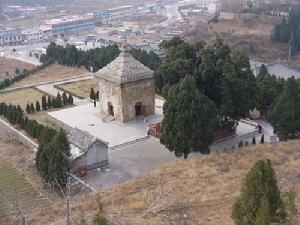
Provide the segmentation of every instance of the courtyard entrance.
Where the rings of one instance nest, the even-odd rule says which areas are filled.
[[[108,102],[108,113],[109,115],[114,117],[114,110],[113,106],[111,102]]]

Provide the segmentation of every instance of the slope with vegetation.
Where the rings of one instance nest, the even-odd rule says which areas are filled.
[[[300,153],[298,150],[299,141],[286,142],[270,148],[266,145],[261,145],[231,152],[223,152],[195,159],[187,160],[179,160],[164,167],[145,176],[138,177],[134,179],[98,194],[90,194],[84,197],[83,201],[74,202],[71,207],[73,221],[78,221],[83,213],[86,218],[92,218],[94,213],[98,211],[98,203],[97,198],[101,202],[106,215],[111,225],[123,224],[128,225],[187,224],[212,225],[233,225],[234,223],[231,217],[232,208],[237,198],[240,194],[240,190],[245,181],[246,175],[254,164],[259,160],[270,159],[276,174],[279,188],[281,192],[293,191],[298,194],[295,203],[299,212],[300,206],[300,180],[299,175]],[[50,221],[39,220],[37,216],[32,219],[33,224],[39,224],[41,221],[48,225],[51,221],[56,225],[61,224],[63,217],[58,218],[54,218]],[[299,224],[299,214],[293,218],[297,221],[293,225]]]

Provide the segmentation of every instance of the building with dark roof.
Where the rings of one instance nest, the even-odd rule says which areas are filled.
[[[70,131],[68,138],[70,143],[71,153],[71,162],[72,170],[76,172],[83,170],[92,170],[98,168],[104,167],[108,165],[108,143],[101,140],[89,134],[88,132],[75,128]]]

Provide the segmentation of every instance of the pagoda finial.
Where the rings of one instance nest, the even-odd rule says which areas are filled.
[[[128,48],[127,36],[126,35],[122,38],[123,40],[122,39],[121,51],[124,52],[128,51],[129,47]]]

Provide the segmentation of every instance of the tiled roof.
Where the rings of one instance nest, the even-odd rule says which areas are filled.
[[[91,135],[87,132],[79,129],[77,128],[75,128],[71,130],[68,136],[68,137],[70,144],[71,144],[77,147],[81,150],[85,152],[86,151],[97,141],[101,142],[102,143],[106,144],[108,143],[104,142],[97,138]]]
[[[149,69],[149,68],[145,66],[133,57],[131,55],[128,50],[123,50],[117,58],[112,62],[102,69],[98,71],[95,75],[96,78],[105,80],[113,83],[120,84],[132,82],[146,79],[153,78],[153,71]]]

